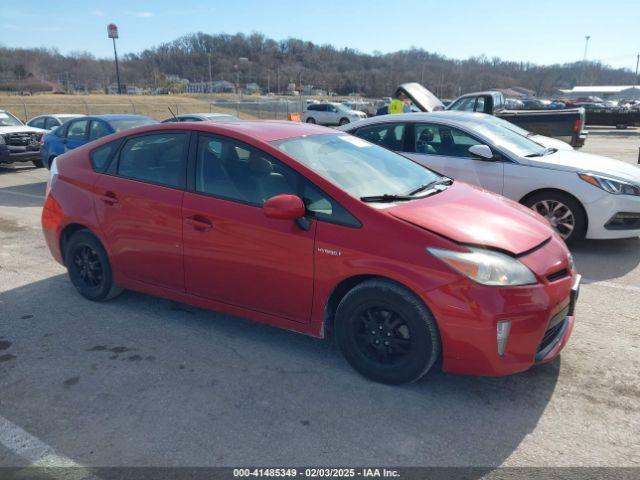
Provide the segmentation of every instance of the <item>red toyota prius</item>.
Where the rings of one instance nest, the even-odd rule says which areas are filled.
[[[46,241],[55,259],[67,268],[72,284],[88,300],[103,301],[129,289],[240,316],[318,337],[331,329],[346,359],[360,374],[377,381],[395,384],[417,380],[441,358],[444,371],[464,374],[503,375],[518,372],[556,357],[571,336],[579,279],[566,246],[541,216],[509,200],[437,174],[397,154],[347,134],[319,126],[288,122],[199,123],[153,125],[111,135],[58,157],[51,169],[42,221]]]

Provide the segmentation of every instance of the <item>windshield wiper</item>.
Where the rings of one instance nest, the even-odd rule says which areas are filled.
[[[451,185],[453,182],[453,180],[449,178],[442,178],[437,180],[421,185],[408,193],[407,195],[414,195],[420,192],[439,185]]]
[[[536,157],[540,157],[548,155],[557,152],[557,149],[553,148],[545,148],[543,152],[538,152],[526,155],[524,156],[529,158]]]
[[[366,196],[360,197],[360,200],[364,202],[388,202],[403,201],[414,200],[415,198],[411,196],[407,195],[389,194],[381,194],[383,195]]]

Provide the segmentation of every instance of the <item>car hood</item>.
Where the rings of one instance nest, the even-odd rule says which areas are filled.
[[[515,255],[519,255],[538,246],[552,236],[553,230],[546,220],[526,207],[503,197],[455,180],[453,185],[441,192],[425,198],[405,203],[398,203],[388,209],[388,213],[397,218],[452,240],[457,243],[484,246],[509,252]]]
[[[0,126],[0,134],[15,133],[46,133],[46,130],[41,129],[23,125],[21,126]]]
[[[636,183],[640,183],[640,167],[625,162],[602,156],[584,153],[572,150],[570,151],[558,151],[552,154],[541,157],[524,158],[523,160],[529,165],[566,171],[587,172],[606,176],[621,180],[632,181]]]
[[[413,82],[409,83],[405,83],[399,86],[398,90],[402,91],[413,103],[417,107],[422,111],[429,112],[440,110],[444,110],[444,105],[433,93],[417,82]]]

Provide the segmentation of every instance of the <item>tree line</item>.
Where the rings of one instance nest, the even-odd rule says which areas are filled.
[[[235,83],[257,83],[263,91],[284,92],[288,84],[307,85],[344,95],[354,92],[368,96],[387,96],[392,94],[396,86],[406,81],[419,81],[443,99],[471,91],[518,86],[527,88],[539,95],[552,95],[560,88],[569,88],[578,84],[634,84],[634,73],[626,69],[615,69],[598,62],[578,62],[543,66],[525,62],[504,61],[499,58],[482,56],[458,60],[415,48],[384,54],[377,52],[366,54],[350,48],[338,49],[330,45],[320,45],[294,38],[278,41],[266,37],[259,33],[234,35],[194,33],[137,53],[123,55],[120,64],[122,84],[153,88],[175,88],[166,75],[174,75],[193,81],[225,80]],[[37,89],[37,85],[44,85],[43,91],[55,84],[69,90],[96,90],[115,83],[115,71],[112,59],[98,59],[86,52],[74,52],[64,55],[55,49],[29,49],[0,47],[0,90]]]

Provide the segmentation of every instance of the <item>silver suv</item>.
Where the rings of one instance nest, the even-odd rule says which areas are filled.
[[[366,118],[367,116],[364,112],[350,109],[349,107],[339,103],[327,103],[309,104],[302,116],[302,122],[315,123],[322,125],[343,125]]]

